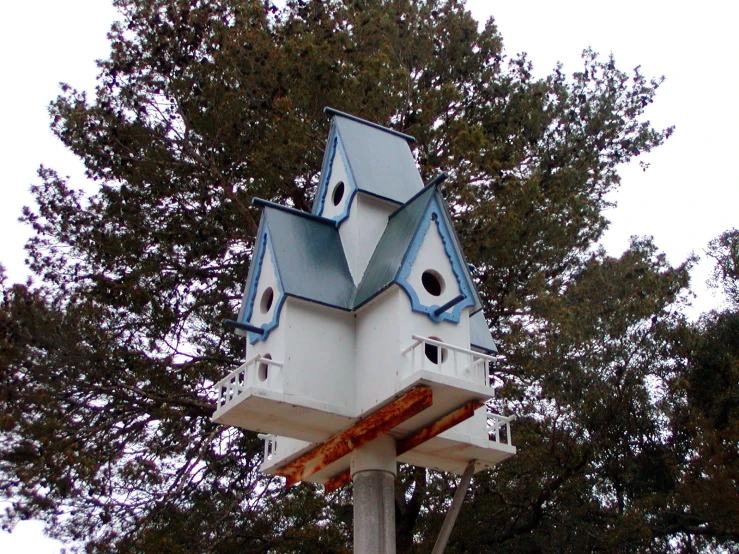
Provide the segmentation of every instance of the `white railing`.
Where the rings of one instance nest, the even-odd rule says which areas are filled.
[[[413,343],[402,351],[402,355],[411,354],[411,365],[412,371],[428,369],[433,371],[458,377],[490,387],[487,363],[495,359],[491,356],[453,345],[431,338],[412,335]],[[427,346],[436,347],[436,363],[427,357]]]
[[[492,413],[488,413],[488,431],[490,439],[497,443],[502,443],[512,445],[511,422],[516,419],[515,415],[509,416],[507,417]],[[501,434],[505,436],[505,441],[501,440]]]
[[[263,461],[267,461],[271,459],[276,455],[278,444],[276,435],[272,434],[261,434],[261,433],[257,435],[260,439],[264,440],[264,448]]]
[[[216,384],[219,396],[217,407],[221,408],[233,401],[248,387],[255,386],[272,389],[281,389],[282,381],[281,369],[283,365],[282,363],[257,354]]]

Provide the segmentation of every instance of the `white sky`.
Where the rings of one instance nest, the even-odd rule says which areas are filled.
[[[484,21],[494,13],[508,54],[526,51],[540,76],[548,73],[559,60],[568,74],[580,68],[580,52],[589,45],[605,56],[613,52],[618,67],[626,71],[640,64],[646,77],[665,75],[667,79],[646,115],[659,128],[676,125],[676,131],[666,144],[643,158],[652,165],[646,173],[635,166],[621,169],[623,184],[613,198],[619,206],[608,214],[612,224],[603,242],[611,254],[618,255],[627,247],[630,235],[651,235],[673,264],[678,264],[693,251],[701,256],[709,240],[731,227],[739,227],[739,179],[734,170],[735,153],[739,145],[737,95],[739,88],[739,39],[735,29],[739,7],[732,2],[708,0],[698,3],[656,0],[623,0],[618,3],[574,0],[467,0],[476,18]],[[5,3],[0,24],[0,74],[6,77],[0,92],[0,160],[5,176],[2,186],[4,198],[0,205],[3,239],[0,243],[0,262],[7,267],[10,281],[25,281],[23,244],[30,234],[17,220],[23,205],[31,204],[28,186],[37,181],[36,170],[41,163],[73,178],[74,188],[84,187],[81,163],[55,140],[48,128],[47,105],[58,93],[58,83],[64,81],[79,89],[94,90],[95,59],[108,57],[107,31],[116,14],[106,0],[37,0]],[[59,543],[42,538],[37,521],[20,524],[12,535],[0,532],[0,552],[32,554],[59,553]],[[693,274],[696,312],[719,306],[719,300],[703,286],[712,266],[708,262],[700,264]]]

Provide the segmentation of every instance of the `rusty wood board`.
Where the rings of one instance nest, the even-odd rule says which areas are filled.
[[[472,417],[477,409],[483,406],[483,403],[478,401],[470,401],[458,409],[451,412],[435,422],[411,434],[397,442],[396,451],[397,456],[401,455],[438,435],[443,432]]]
[[[396,447],[396,452],[398,456],[420,445],[473,416],[475,411],[484,405],[481,401],[471,401],[466,404],[444,416],[440,419],[398,441]],[[351,476],[349,471],[345,471],[329,479],[324,485],[324,493],[330,493],[348,484],[351,480]]]
[[[324,493],[328,494],[343,487],[351,482],[352,480],[351,474],[349,470],[347,470],[329,479],[324,485]]]
[[[396,400],[367,417],[349,429],[335,435],[311,451],[277,471],[276,474],[287,478],[288,487],[314,474],[353,451],[381,435],[386,433],[427,408],[433,404],[433,392],[429,389],[420,387],[412,390]]]

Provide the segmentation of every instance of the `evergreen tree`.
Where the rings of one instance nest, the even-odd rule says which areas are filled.
[[[32,516],[47,520],[53,535],[94,552],[349,552],[351,547],[351,491],[325,496],[309,483],[285,490],[278,480],[259,474],[261,443],[252,433],[211,424],[215,382],[239,363],[243,342],[221,326],[237,309],[260,214],[250,203],[255,196],[308,210],[317,180],[329,123],[321,110],[326,104],[418,137],[417,160],[426,180],[443,169],[452,175],[443,188],[503,352],[492,378],[502,385],[496,409],[519,416],[513,435],[520,455],[477,477],[448,551],[688,551],[697,532],[709,546],[737,539],[721,510],[689,511],[694,518],[679,526],[668,519],[694,495],[686,466],[708,455],[678,434],[685,416],[669,398],[685,375],[674,336],[689,264],[671,268],[648,240],[638,240],[617,260],[596,247],[606,225],[607,193],[618,186],[617,168],[662,143],[672,131],[654,129],[642,116],[660,84],[585,51],[582,70],[569,77],[558,68],[545,79],[534,78],[526,57],[506,58],[493,20],[480,29],[460,0],[370,0],[288,1],[284,10],[261,0],[115,0],[123,18],[111,29],[111,56],[102,62],[94,98],[66,86],[50,107],[53,131],[82,161],[99,190],[88,199],[50,169],[41,168],[35,206],[23,214],[36,233],[28,245],[30,264],[40,281],[36,286],[4,285],[0,319],[0,491],[13,502],[5,523]],[[407,467],[398,476],[397,503],[398,552],[428,552],[448,503],[452,478]],[[690,409],[702,410],[700,396],[685,392]]]
[[[657,533],[664,539],[677,536],[683,548],[687,552],[731,550],[739,549],[739,271],[739,231],[731,229],[709,243],[708,255],[715,260],[716,265],[711,285],[724,291],[727,304],[726,309],[705,314],[697,323],[680,325],[674,329],[671,342],[676,369],[667,400],[670,419],[669,431],[674,452],[673,471],[676,475],[674,492],[664,509],[654,515]]]
[[[739,230],[732,229],[723,233],[709,244],[708,256],[714,259],[716,264],[712,278],[709,284],[715,289],[722,289],[728,304],[735,310],[739,310]]]

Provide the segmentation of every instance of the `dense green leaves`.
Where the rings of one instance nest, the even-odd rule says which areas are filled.
[[[679,315],[690,263],[672,268],[649,240],[639,239],[617,260],[596,246],[606,226],[607,194],[618,186],[618,166],[661,144],[672,131],[655,129],[642,116],[661,82],[618,70],[614,61],[585,50],[582,70],[569,77],[559,67],[545,79],[534,78],[527,58],[506,58],[494,21],[479,27],[459,0],[372,0],[288,1],[284,10],[261,0],[115,0],[123,18],[110,30],[111,55],[101,63],[97,90],[90,97],[66,85],[50,107],[53,131],[82,161],[99,188],[89,199],[48,168],[41,168],[33,206],[23,216],[36,232],[27,247],[38,286],[6,286],[0,311],[0,494],[13,502],[5,521],[38,516],[53,524],[53,534],[92,552],[348,552],[351,544],[351,496],[345,491],[326,497],[309,484],[288,490],[258,472],[262,449],[254,434],[212,425],[213,383],[238,363],[243,345],[220,322],[233,316],[247,271],[259,214],[250,201],[256,196],[304,209],[310,206],[329,125],[321,110],[326,104],[418,137],[415,155],[426,180],[443,170],[451,174],[443,189],[503,352],[492,378],[501,386],[495,409],[518,416],[513,435],[519,456],[474,479],[473,491],[448,548],[450,552],[686,551],[737,544],[736,317],[727,311],[690,326]],[[429,552],[453,489],[453,477],[405,467],[396,483],[398,552]],[[736,293],[736,231],[711,244],[720,282],[729,294]]]

